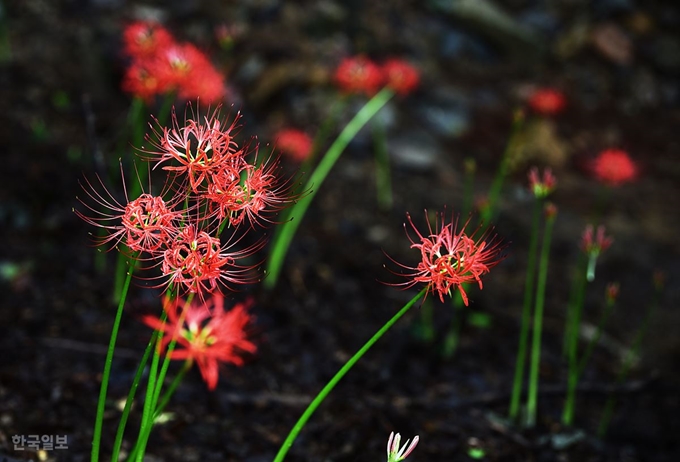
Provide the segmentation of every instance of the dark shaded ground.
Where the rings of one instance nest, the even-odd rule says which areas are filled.
[[[218,390],[208,394],[198,374],[192,371],[170,405],[174,420],[157,428],[149,445],[149,460],[270,461],[304,406],[332,375],[412,294],[376,282],[390,279],[382,249],[399,261],[414,262],[401,226],[408,210],[422,223],[421,210],[461,204],[463,158],[474,157],[478,165],[477,193],[487,191],[509,131],[511,114],[531,84],[549,84],[564,89],[570,103],[566,113],[551,123],[539,123],[527,137],[532,159],[520,159],[504,193],[496,231],[511,243],[506,260],[485,279],[485,291],[471,290],[472,310],[491,314],[491,328],[464,327],[459,350],[451,360],[440,359],[441,341],[452,316],[451,308],[435,303],[436,338],[430,345],[412,335],[419,314],[413,310],[351,372],[311,420],[290,453],[289,460],[381,460],[390,430],[422,437],[412,460],[464,461],[470,447],[483,447],[487,460],[676,461],[680,455],[677,438],[680,421],[678,309],[680,265],[677,235],[680,187],[677,128],[680,121],[680,9],[672,3],[619,1],[575,2],[496,1],[520,25],[533,28],[539,39],[524,39],[512,30],[500,33],[479,20],[457,18],[431,3],[396,1],[366,6],[361,2],[251,2],[247,7],[213,2],[172,2],[164,6],[121,5],[119,1],[3,2],[11,55],[0,67],[3,159],[1,197],[3,296],[0,319],[0,456],[38,460],[36,453],[13,451],[11,435],[68,434],[70,449],[48,452],[48,460],[87,460],[100,374],[114,312],[110,299],[112,263],[103,274],[96,271],[85,225],[71,213],[82,174],[92,175],[95,157],[114,152],[130,100],[118,90],[123,63],[119,58],[118,39],[124,21],[143,14],[159,14],[176,35],[212,51],[228,73],[234,103],[245,113],[245,134],[257,134],[263,143],[283,123],[314,129],[334,95],[327,76],[342,56],[363,50],[378,58],[394,55],[406,56],[423,70],[424,86],[412,99],[391,103],[389,128],[394,167],[395,204],[390,214],[376,211],[370,140],[364,135],[351,145],[320,191],[292,247],[280,286],[270,294],[255,286],[258,352],[244,368],[224,370]],[[577,424],[585,438],[562,449],[550,442],[565,431],[559,424],[566,370],[559,354],[569,280],[581,232],[593,210],[599,186],[584,173],[584,160],[610,145],[625,147],[644,169],[638,182],[613,190],[603,220],[616,242],[602,260],[587,302],[585,323],[596,323],[606,282],[621,282],[621,300],[606,330],[608,343],[596,350],[578,399]],[[514,364],[531,203],[523,185],[528,162],[554,166],[560,182],[554,201],[560,208],[548,289],[539,426],[533,433],[507,428],[492,416],[505,415]],[[620,367],[620,358],[640,325],[652,293],[651,274],[656,268],[665,272],[668,284],[644,345],[642,359],[624,386],[616,388],[620,405],[605,441],[593,437],[606,398]],[[159,309],[156,295],[137,287],[132,293],[123,326],[109,395],[114,401],[123,398],[149,333],[134,316]],[[223,22],[245,26],[231,57],[217,51],[212,29]],[[609,23],[623,38],[613,45],[594,45],[593,38]],[[105,425],[111,437],[120,413],[111,405]]]

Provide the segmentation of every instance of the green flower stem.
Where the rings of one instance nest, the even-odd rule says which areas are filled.
[[[587,281],[590,282],[594,281],[595,277],[595,271],[596,267],[597,259],[599,255],[599,252],[591,252],[589,256],[588,255],[588,260],[586,276]]]
[[[604,326],[611,314],[615,306],[615,301],[611,300],[612,301],[607,301],[604,312],[603,312],[596,328],[595,335],[591,338],[584,354],[579,362],[577,370],[577,377],[581,378],[588,362],[602,334]]]
[[[585,295],[585,290],[587,283],[587,274],[588,256],[581,255],[571,292],[569,305],[567,311],[567,316],[565,330],[565,334],[563,346],[563,356],[568,359],[571,348],[572,341],[578,341],[580,319],[575,323],[577,313],[581,313]]]
[[[176,337],[173,337],[167,346],[164,359],[159,373],[158,368],[160,353],[159,349],[155,350],[150,373],[141,425],[137,444],[135,446],[136,458],[137,462],[142,462],[147,442],[154,425],[158,403],[160,395],[170,362],[170,356],[176,344]],[[191,293],[183,304],[186,306],[192,303],[195,294]],[[184,321],[185,311],[183,310],[177,325],[182,325]],[[159,346],[163,336],[159,334],[158,341]]]
[[[638,356],[643,338],[649,326],[649,322],[656,305],[652,305],[649,310],[645,319],[633,342],[632,346],[625,358],[622,368],[616,380],[617,385],[621,385],[625,379],[634,361],[634,358]],[[600,438],[604,437],[610,423],[616,401],[615,395],[611,394],[608,398],[599,424],[597,433]]]
[[[366,104],[346,126],[321,160],[306,184],[305,189],[308,193],[297,202],[291,209],[289,217],[295,217],[292,221],[284,223],[279,232],[276,232],[273,240],[271,254],[267,266],[268,277],[264,281],[265,288],[271,289],[276,285],[286,254],[297,229],[302,221],[305,213],[326,177],[346,147],[359,131],[394,95],[393,91],[386,87],[379,92],[370,100]]]
[[[353,357],[349,359],[313,400],[296,423],[279,450],[273,462],[282,462],[284,458],[302,429],[306,423],[318,407],[337,384],[358,361],[420,298],[422,298],[425,294],[428,288],[424,288],[415,296],[380,329],[366,343]]]
[[[588,279],[587,272],[578,275],[581,279],[576,299],[576,304],[570,308],[570,312],[571,323],[569,335],[567,356],[568,360],[568,373],[567,398],[563,412],[562,421],[564,425],[572,425],[574,416],[574,404],[576,388],[578,382],[579,376],[578,347],[581,321],[583,309],[585,288]]]
[[[111,459],[112,462],[118,462],[120,450],[121,447],[125,429],[134,398],[140,381],[147,364],[152,348],[156,343],[158,333],[154,332],[145,350],[136,372],[129,392],[126,401],[119,424],[114,443]],[[164,312],[162,316],[166,316]]]
[[[611,313],[614,303],[608,302],[604,312],[601,317],[598,323],[595,336],[591,338],[587,347],[586,351],[580,361],[573,357],[574,366],[570,357],[570,363],[566,398],[562,416],[563,425],[572,425],[574,420],[576,394],[578,382],[582,376],[586,365],[591,356],[594,349],[601,336],[604,324]]]
[[[535,305],[530,370],[528,395],[527,404],[527,426],[532,427],[536,424],[538,385],[541,349],[542,324],[549,259],[552,231],[556,216],[556,213],[546,217],[542,246],[539,265]]]
[[[372,120],[372,126],[376,166],[376,181],[377,199],[379,208],[388,211],[392,206],[393,199],[392,194],[392,187],[389,156],[388,151],[386,130],[383,121],[379,118]]]
[[[151,364],[149,371],[147,386],[142,414],[142,418],[137,441],[127,461],[133,461],[142,462],[144,450],[142,448],[145,444],[144,437],[147,428],[153,425],[152,417],[154,389],[157,384],[157,379],[158,365],[160,361],[160,354],[159,349],[162,338],[162,335],[158,335]]]
[[[156,407],[154,414],[154,421],[156,421],[163,411],[179,385],[192,365],[194,363],[190,360],[186,360],[182,368],[160,400]]]
[[[511,155],[515,145],[516,138],[524,123],[524,116],[521,111],[517,111],[514,116],[510,134],[497,171],[488,194],[488,206],[484,208],[481,215],[483,223],[489,223],[496,213],[499,199],[501,194],[504,181],[508,173]]]
[[[134,268],[130,267],[126,278],[122,287],[117,310],[112,329],[108,348],[107,352],[98,401],[96,417],[93,435],[91,458],[91,462],[98,462],[100,449],[103,421],[103,416],[105,409],[105,405],[113,358],[117,337],[122,317],[123,309],[129,288]]]
[[[525,371],[525,367],[531,318],[531,310],[533,299],[534,287],[536,268],[536,261],[538,249],[540,221],[543,201],[536,198],[534,202],[532,221],[532,229],[530,239],[529,251],[525,284],[524,299],[521,322],[521,328],[513,384],[509,414],[510,420],[516,420],[519,414],[521,397]]]
[[[645,317],[634,339],[631,347],[623,362],[622,368],[617,377],[616,384],[621,385],[626,378],[635,358],[639,356],[642,341],[648,329],[651,320],[660,303],[661,296],[663,289],[663,284],[659,283],[656,288],[657,289],[648,309]],[[613,414],[616,398],[614,394],[610,394],[605,405],[602,417],[599,424],[597,433],[598,437],[603,438],[606,433]]]
[[[175,392],[177,388],[182,381],[193,364],[193,361],[187,360],[169,387],[155,407],[151,420],[152,424],[145,427],[140,433],[138,441],[128,457],[128,461],[137,460],[143,460],[146,446],[147,443],[154,425]]]

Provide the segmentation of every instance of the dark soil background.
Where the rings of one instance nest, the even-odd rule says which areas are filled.
[[[223,368],[217,391],[209,393],[196,370],[190,373],[169,406],[174,418],[154,431],[148,449],[149,461],[269,461],[308,402],[344,362],[412,295],[378,281],[396,282],[384,268],[384,251],[401,262],[416,263],[401,225],[408,210],[422,227],[422,210],[461,207],[464,158],[477,160],[476,193],[487,192],[508,137],[514,108],[521,107],[533,85],[561,88],[569,98],[566,112],[550,121],[533,121],[504,192],[495,231],[510,243],[506,260],[486,277],[483,291],[471,288],[469,312],[488,314],[491,326],[464,325],[458,350],[451,359],[442,359],[440,346],[454,313],[434,299],[435,338],[428,342],[416,335],[420,311],[414,309],[361,360],[312,418],[287,457],[299,461],[380,461],[390,430],[422,437],[412,461],[466,461],[471,448],[482,448],[488,461],[680,461],[680,380],[679,241],[680,9],[676,2],[488,0],[482,13],[464,14],[461,2],[395,0],[386,2],[260,0],[248,2],[193,1],[127,2],[120,0],[2,1],[0,84],[2,159],[0,195],[2,302],[0,309],[0,460],[88,461],[101,370],[115,310],[111,298],[114,254],[103,272],[97,270],[87,228],[72,212],[82,175],[93,176],[99,156],[114,156],[131,99],[118,89],[125,64],[120,54],[120,34],[127,20],[159,18],[178,38],[198,44],[227,73],[232,102],[244,115],[243,136],[257,135],[264,147],[276,129],[288,124],[314,132],[336,95],[329,77],[341,57],[363,51],[378,60],[403,56],[423,70],[423,84],[415,96],[392,101],[382,114],[388,126],[396,199],[391,212],[377,211],[372,150],[368,130],[352,143],[320,190],[292,246],[280,284],[271,294],[256,286],[233,297],[255,296],[257,354],[242,368]],[[583,324],[593,326],[602,311],[605,283],[619,280],[622,296],[582,381],[574,430],[559,426],[566,376],[560,351],[567,296],[582,230],[593,216],[600,185],[583,169],[590,157],[610,146],[624,147],[642,167],[638,181],[612,190],[602,220],[616,241],[600,260],[596,281],[589,287]],[[505,425],[518,334],[532,198],[525,188],[527,168],[533,164],[553,166],[560,183],[553,199],[559,208],[548,284],[538,428],[528,433]],[[106,417],[104,453],[108,452],[120,413],[114,404],[124,398],[149,332],[135,317],[159,309],[158,293],[135,286],[130,296],[117,349]],[[639,329],[653,294],[652,272],[663,271],[667,283],[644,343],[641,358],[622,387],[615,384],[622,357]],[[14,451],[11,435],[68,435],[69,449],[42,453]],[[594,437],[605,399],[613,389],[619,404],[606,439]],[[229,54],[218,47],[214,29],[224,23],[240,31]]]

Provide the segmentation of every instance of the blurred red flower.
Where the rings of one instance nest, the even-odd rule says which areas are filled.
[[[140,21],[129,24],[123,31],[123,50],[130,58],[137,59],[147,58],[155,55],[158,51],[167,47],[174,43],[174,39],[169,31],[156,22]]]
[[[254,318],[247,313],[250,303],[242,303],[234,305],[231,310],[225,312],[223,295],[215,294],[208,299],[189,302],[179,299],[164,298],[163,307],[168,319],[164,322],[154,316],[145,316],[141,320],[152,328],[169,335],[163,337],[159,348],[164,351],[172,340],[176,340],[175,348],[169,355],[170,359],[195,361],[205,382],[210,390],[214,390],[218,384],[219,362],[229,363],[239,366],[243,365],[243,353],[254,353],[257,349],[254,343],[247,339],[246,327]]]
[[[273,136],[278,149],[293,160],[301,162],[307,159],[311,153],[313,143],[311,137],[302,131],[295,129],[282,129]]]
[[[634,162],[625,151],[618,149],[608,149],[601,152],[590,164],[590,169],[596,179],[606,184],[613,186],[617,186],[635,180],[638,174],[638,168]]]
[[[380,88],[384,82],[384,76],[379,66],[369,59],[364,56],[354,56],[356,57],[346,58],[340,63],[335,72],[334,79],[340,90],[346,93],[363,93],[368,96],[373,96]]]
[[[548,116],[555,115],[561,112],[566,105],[566,99],[563,93],[553,88],[538,88],[533,92],[528,101],[529,107],[535,112],[539,114]]]
[[[405,61],[397,59],[390,59],[383,64],[382,70],[387,82],[386,85],[400,95],[405,96],[413,91],[418,85],[420,81],[420,76],[417,69]]]

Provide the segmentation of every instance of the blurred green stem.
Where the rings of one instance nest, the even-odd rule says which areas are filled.
[[[538,390],[539,384],[539,377],[543,315],[550,252],[550,248],[553,226],[556,218],[556,214],[548,214],[546,218],[540,260],[539,264],[534,316],[529,384],[527,403],[527,427],[533,427],[536,423]]]
[[[536,273],[536,261],[538,249],[540,222],[543,200],[535,199],[533,208],[531,232],[525,284],[524,299],[521,322],[521,328],[513,384],[509,414],[511,420],[516,421],[519,414],[522,391],[524,379],[528,342],[531,320],[531,313]]]
[[[335,141],[330,147],[310,177],[304,189],[308,193],[303,197],[292,207],[288,216],[294,220],[280,224],[274,237],[270,257],[267,264],[267,277],[264,281],[265,288],[270,289],[276,285],[287,252],[298,227],[301,223],[305,213],[326,177],[348,144],[365,124],[393,97],[394,93],[388,88],[384,88],[370,100],[366,104],[346,126]]]

